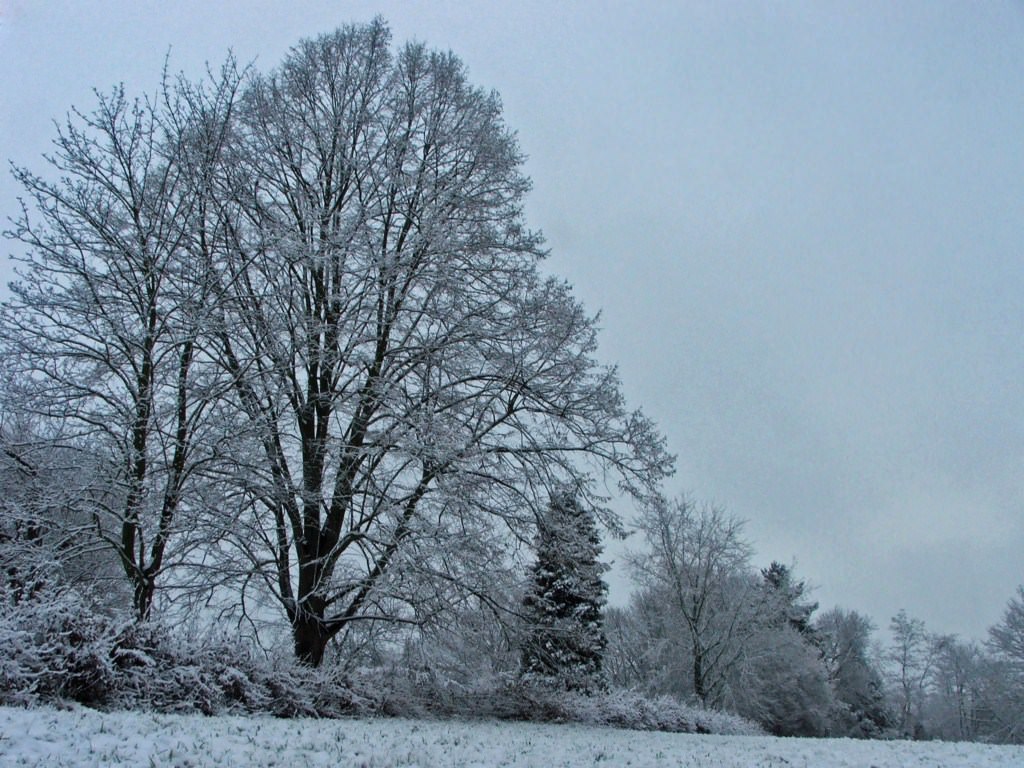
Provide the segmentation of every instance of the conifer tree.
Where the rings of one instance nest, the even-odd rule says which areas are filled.
[[[592,691],[606,688],[602,667],[603,655],[606,644],[602,610],[606,602],[607,586],[602,576],[608,567],[598,560],[602,548],[593,512],[582,507],[573,492],[564,492],[553,497],[548,508],[539,521],[536,542],[536,561],[532,568],[532,589],[524,600],[526,629],[522,652],[523,673],[526,677],[569,690]]]
[[[786,621],[791,627],[805,637],[813,637],[814,632],[811,622],[811,616],[818,608],[818,603],[806,599],[808,589],[804,580],[798,580],[793,576],[791,568],[774,560],[768,568],[761,569],[761,574],[765,588],[774,599]]]

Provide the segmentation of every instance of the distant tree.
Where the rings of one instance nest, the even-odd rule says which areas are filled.
[[[739,713],[758,722],[775,735],[818,736],[827,734],[829,726],[828,717],[834,703],[827,674],[811,622],[817,604],[806,599],[806,583],[794,577],[790,567],[774,562],[760,573],[764,602],[759,620],[761,626],[749,640],[744,658],[731,677],[730,686],[732,705]]]
[[[900,731],[903,736],[909,738],[921,738],[926,732],[922,721],[924,705],[933,670],[937,646],[934,638],[926,631],[924,622],[910,617],[901,609],[891,622],[890,627],[894,641],[885,657],[891,666]]]
[[[750,566],[750,546],[742,537],[742,522],[713,507],[702,507],[685,498],[669,501],[658,499],[644,509],[637,523],[648,543],[646,551],[630,554],[630,565],[640,584],[628,608],[609,614],[609,669],[615,683],[644,690],[648,694],[695,698],[708,705],[732,711],[758,722],[775,735],[823,735],[828,732],[834,699],[810,618],[817,605],[807,599],[806,583],[795,578],[789,568],[776,562],[759,573]]]
[[[1015,596],[1009,601],[999,622],[990,628],[987,646],[993,655],[991,667],[988,672],[984,695],[985,729],[993,739],[1018,743],[1024,742],[1024,586],[1019,586]]]
[[[770,733],[781,736],[823,736],[828,734],[830,726],[829,717],[835,703],[826,670],[819,649],[791,625],[767,625],[751,642],[746,662],[742,667],[742,676],[731,685],[735,709],[742,715],[758,722]]]
[[[870,658],[870,642],[874,626],[870,619],[856,612],[835,608],[820,615],[814,625],[837,705],[831,717],[833,735],[863,738],[877,737],[886,734],[893,725],[893,717],[886,704],[881,674]]]
[[[603,665],[610,685],[615,688],[630,689],[640,688],[647,683],[650,671],[648,666],[645,662],[647,641],[643,628],[634,614],[633,605],[622,607],[609,605],[605,611],[605,631],[607,643]]]
[[[979,713],[982,702],[984,671],[988,663],[981,649],[975,644],[962,641],[953,635],[933,637],[935,659],[933,676],[934,682],[933,695],[928,708],[927,726],[929,734],[937,738],[951,741],[972,740],[978,737]]]
[[[608,645],[605,655],[605,664],[610,683],[615,687],[641,690],[652,696],[669,695],[681,699],[692,697],[692,662],[687,628],[676,612],[667,606],[664,592],[646,586],[634,592],[628,605],[624,607],[609,607],[606,613],[605,623]]]
[[[1,603],[13,606],[35,599],[49,588],[60,568],[60,551],[79,531],[60,520],[64,499],[45,479],[52,467],[27,451],[20,440],[13,434],[14,429],[0,418],[0,585]],[[21,423],[19,433],[26,426]]]
[[[722,705],[731,671],[744,659],[749,641],[759,632],[766,615],[767,604],[764,591],[753,576],[749,563],[752,547],[743,537],[743,522],[712,506],[700,506],[684,496],[672,501],[656,498],[645,506],[638,517],[637,526],[645,538],[648,550],[629,555],[630,569],[644,589],[659,597],[669,615],[667,622],[677,621],[681,627],[689,655],[692,692],[703,704]]]
[[[795,579],[789,566],[773,561],[770,566],[761,570],[761,574],[765,587],[780,613],[791,627],[802,635],[812,635],[811,615],[818,609],[818,603],[806,600],[807,586],[804,581]]]
[[[126,596],[120,584],[120,568],[115,550],[92,535],[93,513],[106,502],[106,484],[97,467],[78,451],[64,450],[36,431],[31,423],[12,418],[0,415],[0,574],[8,600],[14,603],[24,600],[46,600],[53,596],[45,594],[59,583],[98,588],[106,605],[117,608]]]
[[[999,622],[989,629],[989,646],[992,651],[1019,671],[1024,673],[1024,585],[1017,588],[1017,595],[1010,599]]]
[[[602,577],[608,567],[598,560],[602,548],[594,514],[580,505],[574,493],[565,492],[555,496],[539,521],[536,542],[536,560],[532,568],[532,587],[524,599],[525,624],[521,666],[525,675],[572,690],[590,691],[604,688],[603,656],[606,645],[602,613],[606,600],[607,586]]]

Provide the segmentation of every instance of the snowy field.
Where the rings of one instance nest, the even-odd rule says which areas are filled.
[[[179,768],[202,766],[314,766],[382,768],[389,766],[699,766],[729,768],[826,766],[835,768],[915,766],[934,768],[988,768],[992,766],[1024,766],[1024,748],[964,744],[792,739],[652,733],[569,725],[416,721],[384,719],[358,720],[287,720],[263,718],[180,716],[98,712],[84,709],[65,711],[0,708],[0,766],[172,766]]]

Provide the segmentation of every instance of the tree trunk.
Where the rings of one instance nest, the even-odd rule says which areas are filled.
[[[322,606],[309,605],[307,600],[307,605],[296,616],[292,623],[293,631],[294,647],[296,658],[301,664],[316,668],[322,663],[324,652],[332,634],[329,630],[324,619]]]
[[[693,678],[694,692],[696,696],[702,703],[706,703],[708,692],[706,688],[704,655],[703,650],[698,643],[693,643]]]
[[[140,621],[147,621],[150,617],[152,605],[155,592],[155,577],[147,574],[143,574],[134,576],[135,585],[133,602],[136,618]]]

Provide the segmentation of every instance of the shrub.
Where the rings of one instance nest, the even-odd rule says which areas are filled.
[[[102,704],[115,684],[115,674],[107,648],[117,629],[110,618],[92,613],[86,600],[75,591],[58,592],[48,601],[32,600],[13,604],[5,599],[0,617],[0,669],[3,673],[0,704],[22,704],[60,699],[68,699],[88,704]]]
[[[0,704],[59,704],[70,700],[95,707],[214,715],[263,713],[281,717],[337,717],[368,713],[415,717],[455,717],[554,722],[576,722],[641,730],[731,734],[758,734],[760,728],[742,718],[682,704],[668,697],[649,699],[633,692],[613,691],[588,695],[551,685],[530,684],[514,673],[492,676],[469,684],[454,681],[425,668],[392,667],[357,670],[343,676],[335,669],[302,667],[292,660],[273,662],[253,653],[247,645],[225,634],[184,639],[181,633],[157,622],[138,623],[122,615],[101,612],[82,592],[47,590],[31,601],[0,602]]]
[[[226,636],[187,639],[157,622],[137,623],[124,616],[100,613],[85,595],[73,590],[49,592],[30,601],[3,601],[0,611],[0,704],[26,705],[72,701],[95,707],[209,714],[234,713],[267,713],[283,717],[308,716],[333,717],[374,710],[373,699],[356,694],[330,671],[304,668],[291,661],[275,664],[253,654],[246,645]]]

